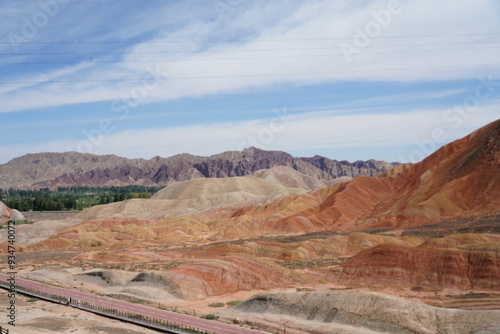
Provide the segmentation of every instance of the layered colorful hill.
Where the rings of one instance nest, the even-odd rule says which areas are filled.
[[[187,241],[213,241],[263,237],[269,235],[297,234],[324,231],[348,232],[378,228],[402,229],[434,223],[459,217],[474,217],[500,211],[500,175],[499,171],[500,149],[500,121],[496,121],[464,138],[445,146],[422,162],[409,166],[404,166],[378,177],[359,176],[351,181],[303,194],[288,196],[273,202],[235,208],[236,201],[227,201],[229,208],[221,208],[201,214],[173,217],[156,220],[146,220],[142,229],[146,232],[125,238],[130,243],[147,241],[153,243],[168,241],[182,242]],[[255,178],[249,185],[247,179],[217,180],[225,186],[216,186],[206,180],[193,180],[166,188],[155,197],[171,199],[174,194],[182,199],[208,204],[201,209],[207,209],[214,200],[218,206],[225,204],[219,200],[228,197],[220,191],[225,191],[229,194],[254,193],[261,194],[264,184],[267,188],[270,184]],[[78,243],[83,240],[102,240],[101,244],[109,246],[121,239],[129,220],[115,217],[107,223],[103,216],[92,212],[100,212],[127,204],[117,203],[90,210],[80,218],[88,220],[70,228],[73,237],[67,239],[74,240]],[[125,215],[143,216],[140,206]],[[68,234],[68,229],[62,229],[59,236]],[[198,187],[186,187],[194,182],[200,183]],[[113,209],[106,215],[120,213]],[[277,193],[283,193],[278,186],[271,186],[278,189]],[[240,186],[244,180],[245,187]]]
[[[500,121],[496,121],[462,139],[445,146],[420,163],[399,167],[377,177],[359,176],[350,181],[304,193],[303,189],[285,196],[283,183],[300,187],[316,184],[312,180],[283,169],[261,172],[264,180],[256,177],[248,183],[248,177],[213,180],[201,179],[182,182],[167,187],[150,200],[142,200],[150,206],[133,206],[134,202],[117,203],[90,210],[56,228],[48,222],[39,222],[19,230],[18,238],[26,253],[67,252],[74,254],[73,263],[100,265],[112,264],[123,270],[153,268],[172,262],[178,263],[158,276],[185,292],[182,298],[193,299],[262,287],[274,289],[273,284],[263,284],[268,276],[284,287],[299,287],[323,284],[338,284],[349,287],[397,288],[418,291],[439,292],[446,288],[490,292],[499,290],[500,257]],[[154,219],[144,217],[144,210],[154,207],[158,201],[186,201],[202,205],[196,214],[183,214]],[[283,196],[275,200],[242,205],[240,200],[269,192]],[[40,232],[46,228],[56,232],[43,238]],[[198,293],[188,294],[188,286],[197,286]],[[120,212],[120,205],[128,205],[127,211]]]
[[[276,223],[283,227],[297,225],[300,220],[317,229],[331,229],[349,231],[384,227],[405,228],[427,224],[458,217],[483,215],[500,210],[500,121],[496,121],[471,134],[464,138],[445,146],[421,162],[410,166],[402,166],[379,177],[373,178],[360,176],[351,181],[340,186],[310,193],[320,199],[320,204],[286,218]]]

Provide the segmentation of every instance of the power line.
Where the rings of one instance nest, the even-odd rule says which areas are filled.
[[[340,46],[335,47],[317,48],[283,48],[261,49],[230,50],[208,50],[176,51],[144,51],[122,52],[86,52],[80,53],[76,52],[42,53],[0,53],[0,56],[21,56],[44,55],[117,55],[140,54],[159,54],[182,53],[195,53],[199,52],[208,53],[227,53],[250,52],[286,51],[299,51],[322,50],[338,50]],[[464,45],[487,44],[500,43],[500,39],[496,41],[470,42],[437,43],[413,44],[379,45],[371,45],[370,48],[383,48],[406,47],[434,46],[457,45]]]
[[[209,61],[220,61],[243,60],[253,60],[276,59],[310,58],[331,57],[345,57],[345,54],[326,54],[322,55],[303,55],[281,56],[242,57],[224,58],[209,58],[175,59],[152,59],[120,60],[105,61],[97,60],[92,60],[88,61],[84,60],[48,62],[0,62],[0,65],[38,65],[61,64],[100,64],[123,63],[150,63],[154,62],[158,63],[175,62]],[[429,50],[404,51],[382,52],[376,52],[364,53],[354,56],[356,57],[376,55],[416,53],[439,52],[471,51],[496,49],[500,48],[500,47],[481,48],[469,49],[471,48],[453,49]]]
[[[69,44],[67,45],[76,44],[159,44],[182,43],[194,43],[192,42],[200,43],[204,42],[209,43],[247,42],[277,42],[300,41],[316,41],[353,39],[352,35],[343,37],[337,36],[338,37],[316,38],[301,38],[279,39],[275,39],[271,38],[267,39],[264,38],[260,39],[244,39],[222,40],[184,40],[150,41],[54,41],[32,42],[26,42],[21,44]],[[448,34],[436,35],[438,34],[428,35],[417,35],[385,36],[369,37],[372,39],[387,39],[410,38],[423,38],[454,37],[479,36],[499,36],[500,33],[494,32],[487,32],[485,33]],[[13,44],[10,42],[0,42],[0,44]]]
[[[181,80],[204,79],[214,79],[237,78],[264,77],[296,76],[311,75],[345,74],[354,73],[402,71],[415,70],[438,69],[467,68],[472,68],[480,66],[493,66],[498,67],[498,65],[486,64],[482,64],[480,65],[462,65],[446,66],[424,67],[403,68],[383,69],[348,70],[344,71],[316,72],[290,73],[260,74],[236,75],[210,76],[175,77],[168,77],[164,80]],[[25,84],[41,84],[64,83],[87,83],[110,82],[123,82],[144,81],[144,78],[124,78],[122,79],[112,79],[90,80],[62,80],[40,81],[17,81],[19,82],[10,81],[0,82],[0,84],[8,85]]]

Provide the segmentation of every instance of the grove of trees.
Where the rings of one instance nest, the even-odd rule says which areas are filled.
[[[0,189],[0,201],[4,202],[8,207],[22,211],[51,211],[74,210],[80,210],[92,206],[100,204],[106,204],[134,198],[148,198],[163,187],[126,186],[121,187],[60,187],[56,190],[51,190],[47,188],[31,190],[17,189]]]

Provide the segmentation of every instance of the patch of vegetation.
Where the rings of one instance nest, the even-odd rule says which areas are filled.
[[[238,300],[233,300],[235,301],[230,301],[226,303],[226,305],[231,306],[235,306],[243,302],[244,301]]]
[[[26,301],[29,302],[36,302],[40,300],[37,298],[30,298]]]
[[[224,307],[225,305],[224,303],[220,302],[215,302],[217,303],[212,303],[207,306],[211,307]]]
[[[129,302],[137,304],[145,304],[145,301],[138,299],[131,299],[133,298],[129,299]]]
[[[342,258],[320,259],[305,260],[289,261],[285,261],[279,260],[274,262],[279,265],[291,269],[295,269],[316,268],[327,267],[344,263],[349,257],[340,257]]]
[[[35,222],[28,220],[19,220],[21,221],[16,221],[16,225],[28,224],[32,224]]]
[[[206,314],[208,315],[201,316],[201,318],[209,320],[218,320],[219,318],[220,317],[213,315],[215,314]]]

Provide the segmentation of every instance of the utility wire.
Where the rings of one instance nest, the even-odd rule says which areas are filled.
[[[224,53],[247,52],[256,52],[279,51],[299,51],[322,50],[338,50],[340,46],[335,47],[319,48],[281,48],[259,49],[231,50],[202,50],[180,51],[144,51],[122,52],[91,52],[77,53],[70,52],[48,53],[0,53],[1,56],[19,56],[42,55],[115,55],[138,54],[157,54],[180,53]],[[371,45],[370,48],[383,48],[406,47],[433,46],[456,45],[466,45],[485,44],[500,43],[500,39],[495,41],[469,42],[436,43],[414,44],[378,45]]]
[[[181,43],[192,43],[194,42],[199,43],[203,42],[210,43],[244,42],[277,42],[300,41],[314,41],[337,40],[352,40],[353,37],[345,37],[312,38],[271,39],[273,38],[265,39],[245,39],[223,40],[178,40],[156,41],[54,41],[32,42],[26,42],[21,44],[97,44],[158,44]],[[450,34],[434,35],[429,35],[385,36],[369,37],[372,39],[387,39],[410,38],[426,38],[430,37],[434,38],[443,37],[454,37],[477,36],[500,36],[500,33],[494,32],[489,32],[485,33]],[[0,44],[13,44],[10,42],[0,42]]]
[[[243,60],[253,60],[276,59],[305,58],[336,57],[346,57],[342,54],[327,54],[323,55],[302,55],[280,56],[243,57],[223,58],[202,58],[180,59],[147,59],[125,60],[114,60],[110,61],[92,60],[59,61],[55,62],[0,62],[0,65],[37,65],[60,64],[88,64],[121,63],[147,63],[156,62],[160,63],[165,62],[181,62],[204,61],[220,61]],[[500,48],[500,47],[481,48],[469,49],[470,48],[454,49],[427,50],[384,52],[374,52],[357,54],[355,57],[392,54],[418,53],[437,52],[466,51],[487,50]]]
[[[383,69],[348,70],[344,71],[311,72],[295,73],[258,74],[238,75],[207,76],[177,77],[166,77],[165,80],[181,80],[204,79],[214,79],[237,78],[266,77],[294,76],[313,75],[347,74],[352,73],[381,72],[418,70],[435,69],[470,68],[481,66],[497,66],[499,65],[484,64],[479,65],[462,65],[446,66],[424,67],[403,68]],[[121,82],[142,81],[146,80],[143,78],[125,78],[121,79],[113,79],[91,80],[62,80],[40,81],[8,81],[0,82],[0,84],[8,85],[25,84],[41,84],[64,83],[86,83],[109,82]]]

